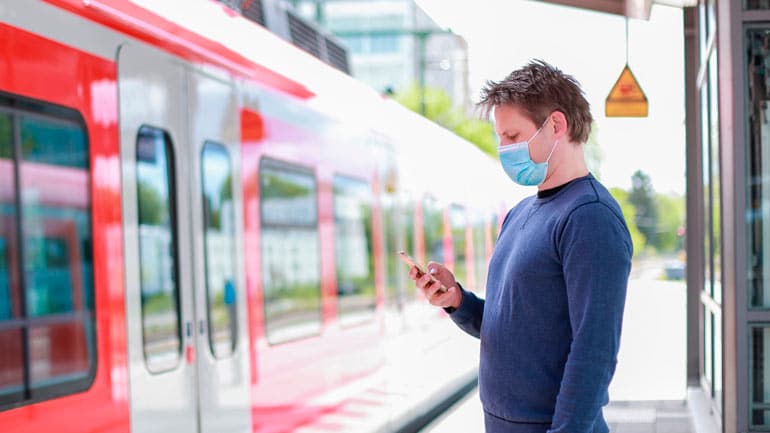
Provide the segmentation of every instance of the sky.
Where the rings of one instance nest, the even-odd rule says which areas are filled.
[[[649,100],[649,116],[645,118],[605,118],[603,103],[626,63],[625,17],[527,0],[475,0],[469,9],[467,0],[416,0],[440,25],[463,36],[468,43],[469,70],[472,101],[476,101],[480,90],[486,80],[499,80],[534,58],[545,60],[576,78],[583,87],[595,119],[596,137],[601,149],[600,180],[608,187],[631,188],[631,174],[640,169],[650,176],[656,192],[685,194],[685,133],[683,19],[682,9],[654,4],[649,21],[629,19],[629,65]]]

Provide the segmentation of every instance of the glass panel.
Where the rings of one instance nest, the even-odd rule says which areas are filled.
[[[705,2],[701,1],[698,7],[699,41],[699,45],[700,59],[702,63],[705,59],[708,54],[707,45],[708,33],[708,29],[707,12]]]
[[[399,218],[399,212],[394,200],[394,196],[390,194],[386,194],[382,196],[383,221],[385,245],[385,250],[383,255],[386,269],[386,302],[390,305],[400,305],[401,301],[399,295],[401,291],[402,281],[401,275],[405,273],[406,268],[396,256],[398,252],[402,247],[403,242],[399,238],[404,235]]]
[[[713,324],[712,315],[708,309],[704,307],[704,335],[703,333],[704,341],[704,376],[710,387],[713,382]],[[711,393],[710,388],[708,393]]]
[[[743,0],[743,8],[746,10],[751,10],[770,9],[770,0]]]
[[[722,362],[723,358],[722,343],[723,336],[722,335],[722,331],[721,316],[715,315],[714,326],[714,382],[713,386],[714,390],[714,400],[720,412],[722,411],[722,392],[723,388],[722,381]]]
[[[709,119],[710,123],[711,177],[710,182],[712,193],[711,240],[712,244],[713,258],[711,263],[713,276],[712,285],[713,298],[720,305],[722,301],[721,280],[721,264],[722,260],[721,253],[721,192],[720,163],[719,118],[717,60],[717,51],[715,47],[709,62],[709,76],[708,83],[710,95]]]
[[[144,352],[147,368],[154,373],[174,368],[181,359],[181,335],[176,246],[176,209],[174,181],[174,160],[170,139],[164,131],[144,126],[139,131],[137,141],[137,185],[140,277]]]
[[[751,382],[750,387],[751,397],[750,401],[751,421],[751,427],[770,427],[770,368],[765,365],[765,361],[770,359],[770,328],[755,326],[751,328],[751,342],[749,350]]]
[[[18,253],[15,248],[17,242],[16,221],[17,217],[16,206],[15,178],[13,156],[12,121],[10,115],[0,114],[0,323],[13,317],[19,317],[20,313],[18,281],[12,270],[17,267],[11,263],[11,256],[17,257]]]
[[[237,306],[236,291],[235,220],[232,187],[232,172],[230,155],[225,147],[216,143],[208,142],[203,145],[201,171],[203,201],[206,285],[207,299],[207,318],[209,326],[209,342],[212,353],[218,358],[229,355],[235,351],[237,336]]]
[[[32,390],[49,386],[87,376],[89,367],[88,357],[91,349],[85,337],[87,331],[84,327],[83,322],[69,320],[61,323],[30,327],[29,335],[30,343],[30,375]]]
[[[700,94],[701,107],[702,155],[703,214],[704,231],[703,235],[704,255],[704,285],[703,289],[709,296],[713,296],[713,285],[712,262],[713,258],[712,245],[712,224],[711,219],[713,215],[711,207],[712,200],[711,179],[711,167],[710,132],[709,91],[708,86],[702,86]]]
[[[23,349],[23,335],[22,330],[17,327],[14,329],[0,329],[0,359],[0,405],[8,404],[24,400],[24,372]],[[1,320],[0,325],[4,325]]]
[[[747,202],[748,208],[746,212],[748,237],[748,248],[747,273],[750,307],[770,308],[770,246],[770,225],[765,222],[770,220],[770,176],[767,171],[770,167],[770,143],[770,128],[768,108],[770,97],[770,88],[768,84],[770,60],[766,47],[770,46],[770,30],[748,29],[746,33],[748,63],[747,67],[749,92],[747,133],[748,137],[747,162]]]
[[[457,281],[461,284],[468,284],[470,287],[472,282],[468,280],[467,269],[467,244],[466,240],[467,217],[465,208],[453,204],[450,208],[450,220],[452,235],[453,252],[454,258],[454,263],[452,271]]]
[[[423,204],[423,223],[425,255],[426,257],[425,264],[431,261],[443,264],[445,260],[444,256],[443,233],[443,216],[442,211],[435,199],[431,197],[426,197]]]
[[[269,342],[274,344],[318,334],[321,330],[320,251],[317,210],[317,185],[312,171],[269,160],[263,159],[260,166],[260,174],[262,267],[266,334]]]
[[[334,192],[335,243],[338,304],[338,312],[342,323],[357,323],[372,318],[376,303],[376,294],[374,276],[374,257],[372,253],[372,196],[371,187],[367,182],[336,175],[333,184]]]
[[[0,113],[0,349],[0,405],[17,402],[24,399],[23,335],[20,324],[12,324],[11,320],[22,317],[20,289],[17,275],[15,271],[18,267],[18,253],[16,249],[17,223],[15,196],[16,192],[13,156],[12,118],[8,115]]]
[[[707,4],[708,23],[708,27],[707,29],[709,37],[716,32],[717,25],[716,18],[716,0],[706,0]]]
[[[20,186],[23,220],[23,246],[26,313],[29,318],[45,318],[49,325],[35,325],[34,319],[29,330],[29,367],[31,392],[34,399],[36,392],[53,392],[48,387],[87,378],[93,365],[94,350],[93,309],[93,291],[90,204],[90,186],[87,145],[83,129],[73,123],[25,115],[19,115],[21,144]]]
[[[403,236],[404,244],[404,251],[416,258],[417,251],[415,251],[415,217],[414,219],[415,207],[413,202],[407,202],[401,209],[402,226],[404,232]],[[410,300],[415,299],[417,293],[417,289],[414,283],[405,279],[404,282],[404,296],[406,300]]]

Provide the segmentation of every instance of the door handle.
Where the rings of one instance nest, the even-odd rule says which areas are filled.
[[[199,320],[199,333],[200,335],[204,335],[205,333],[205,324],[204,320]]]

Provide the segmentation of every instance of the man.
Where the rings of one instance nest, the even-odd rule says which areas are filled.
[[[513,182],[538,187],[537,194],[522,200],[507,213],[489,266],[486,301],[463,289],[443,265],[431,262],[427,269],[441,284],[412,268],[409,275],[433,305],[444,307],[458,327],[480,339],[479,385],[487,433],[608,433],[608,427],[602,415],[602,407],[608,403],[608,386],[615,370],[628,277],[632,258],[632,242],[620,208],[610,194],[587,170],[581,145],[587,141],[592,121],[589,106],[576,80],[543,61],[534,61],[499,82],[488,82],[479,105],[494,115],[501,165]],[[441,285],[449,289],[445,292],[439,291]]]

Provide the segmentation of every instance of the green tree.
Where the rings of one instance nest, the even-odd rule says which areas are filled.
[[[636,209],[629,199],[629,192],[617,187],[609,189],[609,191],[613,197],[617,200],[621,208],[625,220],[629,230],[634,250],[634,256],[638,255],[644,251],[647,245],[645,237],[642,234],[637,227],[634,221],[636,213]]]
[[[647,244],[653,246],[658,246],[656,237],[658,221],[657,210],[655,202],[655,197],[650,177],[638,169],[632,176],[632,187],[628,198],[630,202],[635,208],[634,223],[645,238]]]
[[[684,248],[683,237],[679,235],[679,230],[684,226],[685,214],[685,203],[683,197],[676,195],[670,195],[656,194],[655,200],[658,218],[658,223],[656,233],[657,242],[655,246],[660,253],[669,253],[678,251]]]
[[[497,159],[497,144],[493,126],[489,121],[468,117],[459,109],[454,106],[451,97],[441,88],[425,87],[425,102],[426,112],[425,117],[446,128],[474,144],[481,150],[492,157]],[[418,85],[414,84],[403,91],[396,94],[394,99],[412,111],[419,113],[421,104],[422,92]]]
[[[138,216],[140,225],[160,225],[164,223],[164,217],[166,213],[166,209],[159,193],[147,180],[138,180]]]

